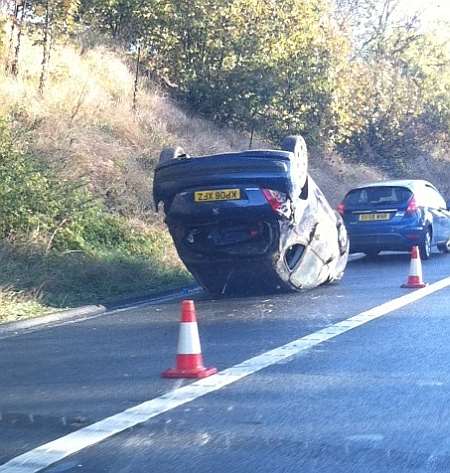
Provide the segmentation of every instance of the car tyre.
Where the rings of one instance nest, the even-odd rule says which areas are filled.
[[[450,252],[450,240],[446,241],[448,242],[438,245],[438,247],[439,251],[444,254],[449,254]]]
[[[306,144],[304,138],[300,135],[289,135],[284,138],[281,143],[281,149],[289,152],[293,153],[297,160],[298,169],[296,171],[299,181],[299,185],[303,188],[307,182],[308,172],[308,162],[307,149]]]
[[[338,235],[338,243],[341,257],[342,256],[349,252],[349,246],[350,244],[347,231],[342,217],[336,210],[334,211],[336,218],[336,224]]]
[[[171,148],[165,148],[161,151],[159,159],[159,164],[162,164],[174,159],[181,157],[186,156],[186,154],[183,148],[178,146],[179,147]]]
[[[422,260],[426,260],[430,258],[431,254],[431,250],[432,234],[431,229],[432,228],[428,227],[425,234],[423,239],[419,246],[420,255]]]

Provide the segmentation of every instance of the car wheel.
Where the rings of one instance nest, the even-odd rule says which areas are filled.
[[[341,256],[349,252],[349,243],[348,234],[343,220],[341,215],[336,211],[334,211],[336,218],[336,224],[338,235],[338,243]]]
[[[281,143],[281,149],[289,152],[293,153],[296,158],[297,169],[296,172],[300,187],[303,188],[307,180],[308,164],[307,148],[305,141],[303,137],[299,135],[291,135],[284,138]]]
[[[426,260],[430,258],[431,254],[432,233],[430,228],[428,228],[426,232],[422,241],[419,246],[420,255],[422,260]]]
[[[186,156],[186,154],[182,147],[177,146],[179,147],[171,148],[165,148],[161,151],[159,160],[159,164],[162,164],[182,156]]]

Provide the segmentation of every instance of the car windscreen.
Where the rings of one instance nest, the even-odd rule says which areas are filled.
[[[345,204],[346,208],[350,208],[369,206],[367,207],[376,206],[401,206],[406,205],[412,194],[412,192],[408,188],[395,186],[377,186],[375,187],[370,187],[355,189],[348,193],[345,199]]]

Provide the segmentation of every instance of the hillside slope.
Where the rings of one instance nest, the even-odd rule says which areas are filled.
[[[186,283],[189,279],[176,255],[160,216],[153,211],[151,204],[152,173],[161,148],[168,145],[181,145],[192,154],[204,154],[218,151],[239,150],[248,147],[249,136],[216,125],[187,113],[147,79],[140,78],[135,111],[133,105],[134,75],[127,64],[127,55],[101,46],[89,50],[77,45],[56,45],[52,53],[47,82],[42,96],[37,92],[40,69],[40,49],[24,37],[18,77],[12,77],[0,69],[0,118],[6,118],[14,131],[15,146],[26,150],[41,163],[50,168],[64,182],[86,182],[90,192],[113,215],[119,216],[136,238],[123,244],[119,241],[90,247],[49,251],[50,246],[34,233],[24,241],[4,240],[0,248],[0,261],[4,270],[0,279],[0,319],[12,320],[25,315],[40,313],[51,307],[63,307],[119,297],[124,294],[148,292]],[[350,186],[381,177],[374,169],[347,163],[337,156],[314,156],[310,158],[312,174],[334,206]],[[4,62],[7,52],[5,47],[0,53],[0,62]],[[257,141],[254,146],[271,146]]]

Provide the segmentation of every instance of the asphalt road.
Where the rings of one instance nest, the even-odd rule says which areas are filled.
[[[450,470],[450,287],[446,287],[341,334],[228,385],[176,407],[48,466],[46,472],[132,473],[201,472],[375,472],[429,472]],[[187,385],[190,381],[160,379],[160,372],[174,364],[179,314],[179,304],[169,303],[111,313],[82,321],[67,321],[0,340],[0,465],[46,443],[78,431],[98,421]],[[200,297],[196,304],[205,362],[223,370],[296,339],[312,334],[410,292],[399,287],[406,280],[409,264],[408,255],[382,255],[376,262],[363,259],[351,263],[342,282],[299,294],[253,297],[213,301]],[[424,265],[424,277],[430,284],[450,276],[450,257],[436,254]],[[32,467],[13,469],[0,467],[0,471],[28,473]],[[38,458],[45,465],[45,454]]]

